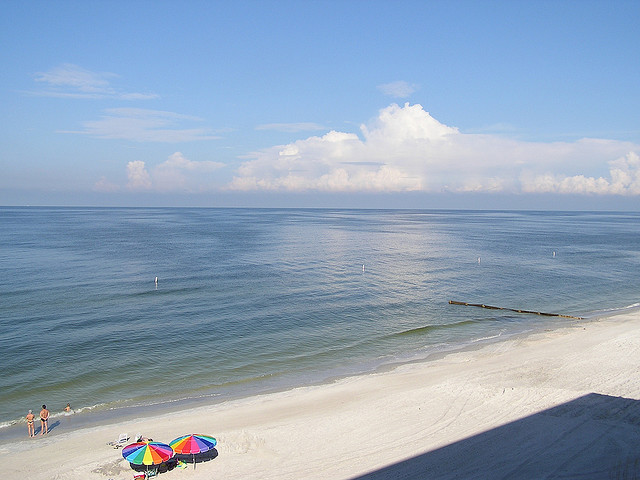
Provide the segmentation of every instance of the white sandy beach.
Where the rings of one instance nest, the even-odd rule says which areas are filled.
[[[401,366],[392,371],[340,380],[334,383],[234,401],[136,421],[96,427],[29,439],[25,431],[24,441],[0,447],[1,479],[133,479],[134,472],[119,451],[105,445],[121,432],[141,432],[155,440],[167,442],[184,433],[207,433],[219,439],[216,459],[159,474],[159,480],[224,479],[321,479],[372,478],[495,478],[578,478],[582,479],[635,478],[640,474],[640,312],[593,321],[577,322],[572,327],[489,345],[477,350],[455,353],[438,360]]]

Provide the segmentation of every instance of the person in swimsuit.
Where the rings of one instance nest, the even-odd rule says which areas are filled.
[[[43,435],[48,432],[48,426],[49,412],[46,407],[46,405],[42,405],[42,409],[40,413],[41,426],[42,428],[41,435]]]
[[[32,410],[29,410],[27,415],[26,418],[28,426],[28,429],[29,437],[35,437],[35,433],[34,422],[35,416],[32,412]]]
[[[70,403],[67,403],[66,407],[64,409],[65,412],[70,412],[71,410],[71,408]]]

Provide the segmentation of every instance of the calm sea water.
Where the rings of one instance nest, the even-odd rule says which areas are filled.
[[[607,213],[271,209],[99,208],[3,208],[0,216],[0,426],[10,429],[30,408],[37,412],[44,402],[57,415],[69,401],[79,416],[124,410],[131,407],[207,401],[326,381],[337,376],[368,372],[387,364],[426,358],[435,353],[542,328],[565,325],[576,320],[450,305],[449,300],[585,316],[601,315],[637,306],[640,299],[640,213]]]

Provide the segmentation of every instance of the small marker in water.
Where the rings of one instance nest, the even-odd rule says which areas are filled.
[[[363,263],[362,268],[363,273],[365,270],[365,266]]]
[[[481,257],[478,257],[477,261],[479,265],[481,262]]]
[[[155,283],[157,286],[158,282],[158,278],[156,275],[155,279]]]

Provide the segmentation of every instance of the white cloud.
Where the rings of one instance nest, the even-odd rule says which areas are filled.
[[[35,81],[47,84],[49,87],[58,88],[67,88],[77,92],[97,94],[113,94],[116,92],[110,87],[108,78],[117,76],[111,73],[100,73],[92,72],[76,65],[66,63],[52,69],[47,72],[40,72],[36,74]]]
[[[299,123],[276,123],[260,125],[256,127],[256,130],[271,130],[284,132],[288,132],[313,131],[324,130],[327,128],[315,123],[307,122],[301,122]]]
[[[626,193],[634,195],[640,195],[640,156],[635,152],[629,152],[626,156],[610,162],[611,186],[613,193]]]
[[[151,187],[151,177],[146,169],[144,161],[130,161],[127,166],[127,174],[128,182],[127,187],[131,190],[149,190]]]
[[[106,98],[117,98],[125,100],[144,100],[158,98],[158,95],[147,93],[124,92],[115,88],[111,84],[111,79],[118,78],[117,74],[105,72],[93,72],[73,64],[65,63],[45,72],[35,73],[35,81],[44,85],[45,89],[27,92],[34,95],[64,98],[83,98],[87,99]]]
[[[521,189],[525,192],[548,193],[591,194],[632,195],[640,195],[640,158],[636,152],[630,152],[624,156],[608,163],[609,167],[607,177],[601,176],[597,177],[580,175],[567,176],[559,174],[547,173],[535,176],[524,176]]]
[[[186,142],[200,140],[210,140],[220,138],[207,128],[180,128],[180,125],[186,122],[201,122],[202,120],[198,118],[171,112],[134,108],[114,108],[105,110],[105,114],[99,120],[84,122],[82,131],[66,131],[60,133],[70,133],[83,134],[106,139],[121,139],[139,142]]]
[[[240,166],[228,188],[234,190],[364,192],[441,191],[464,192],[542,192],[635,195],[640,194],[640,162],[637,155],[640,145],[612,140],[584,139],[574,142],[535,143],[519,141],[499,136],[460,133],[458,129],[440,123],[420,106],[406,104],[402,107],[394,104],[379,112],[378,118],[360,128],[362,137],[352,133],[332,131],[320,137],[316,136],[253,153],[250,160]]]
[[[111,182],[105,177],[103,175],[94,185],[93,190],[99,192],[107,193],[119,191],[120,190],[119,186]]]
[[[209,174],[224,167],[223,163],[211,161],[192,161],[185,158],[182,153],[177,152],[169,156],[167,160],[154,168],[153,173],[154,186],[159,190],[163,191],[182,190],[186,189],[191,191],[196,190],[204,190],[211,189],[212,186],[208,179]]]
[[[404,81],[396,81],[388,83],[379,85],[377,88],[384,94],[396,98],[406,98],[408,97],[417,90],[417,86]]]
[[[175,191],[191,192],[213,190],[214,180],[212,173],[224,167],[223,163],[211,161],[192,161],[188,159],[180,152],[175,152],[165,161],[148,169],[144,161],[133,161],[128,163],[127,168],[128,183],[127,187],[131,190],[141,191],[150,190],[162,192]]]
[[[159,95],[155,94],[147,93],[121,93],[123,94],[119,94],[119,98],[123,100],[148,100],[155,99],[159,98]]]

